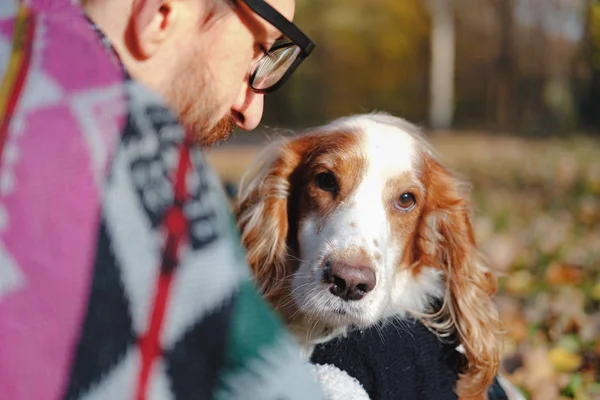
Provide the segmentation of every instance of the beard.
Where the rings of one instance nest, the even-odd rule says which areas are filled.
[[[229,113],[228,113],[211,128],[206,131],[201,135],[196,135],[195,138],[196,141],[200,147],[205,147],[214,146],[219,144],[227,140],[231,135],[233,131],[236,126],[236,121],[234,117]]]
[[[197,144],[201,147],[209,147],[221,143],[230,137],[236,125],[235,119],[231,113],[220,115],[220,109],[213,83],[215,79],[210,79],[210,73],[206,65],[199,67],[198,62],[201,58],[198,54],[190,57],[188,62],[175,77],[173,83],[166,92],[167,100],[178,116],[181,122]],[[199,73],[200,69],[204,73]]]

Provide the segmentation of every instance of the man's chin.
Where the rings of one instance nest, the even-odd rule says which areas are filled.
[[[230,114],[228,114],[218,122],[210,129],[195,129],[193,130],[197,144],[201,147],[205,148],[208,147],[215,146],[227,140],[231,135],[236,125],[235,120]]]

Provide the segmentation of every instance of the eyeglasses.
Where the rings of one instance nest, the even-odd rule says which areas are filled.
[[[263,0],[242,0],[251,10],[280,31],[290,41],[283,43],[277,43],[261,58],[252,67],[249,80],[251,88],[258,93],[267,93],[275,90],[282,86],[305,58],[309,56],[314,49],[315,45],[298,27],[288,20],[276,10]]]

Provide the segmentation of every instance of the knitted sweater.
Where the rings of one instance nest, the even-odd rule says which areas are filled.
[[[106,38],[89,23],[72,0],[0,0],[0,400],[59,399],[192,399],[293,400],[322,398],[322,392],[289,334],[255,289],[219,180],[161,99],[128,77]]]
[[[465,360],[453,345],[444,344],[420,323],[415,321],[408,321],[398,325],[388,324],[373,327],[363,331],[353,331],[345,338],[338,339],[317,347],[312,357],[315,372],[326,391],[329,399],[363,399],[368,395],[371,400],[433,399],[437,400],[456,399],[455,388],[461,364]],[[515,386],[501,376],[497,376],[487,392],[488,400],[525,400]]]
[[[337,339],[317,347],[312,357],[312,362],[318,364],[331,364],[346,372],[360,382],[372,400],[405,400],[420,399],[450,400],[458,399],[454,391],[458,377],[457,373],[460,361],[460,354],[454,350],[454,346],[444,344],[421,324],[411,321],[401,323],[387,324],[363,331],[354,331],[344,338]]]

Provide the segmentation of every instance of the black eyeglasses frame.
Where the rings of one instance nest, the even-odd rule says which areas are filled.
[[[250,76],[250,84],[253,90],[258,93],[267,93],[275,91],[282,86],[301,63],[305,59],[311,54],[315,47],[315,43],[294,24],[263,0],[241,0],[256,14],[276,28],[295,45],[299,47],[300,52],[283,76],[273,85],[264,89],[255,89],[252,85],[256,71]],[[277,45],[270,51],[284,47],[289,47],[291,43]]]

